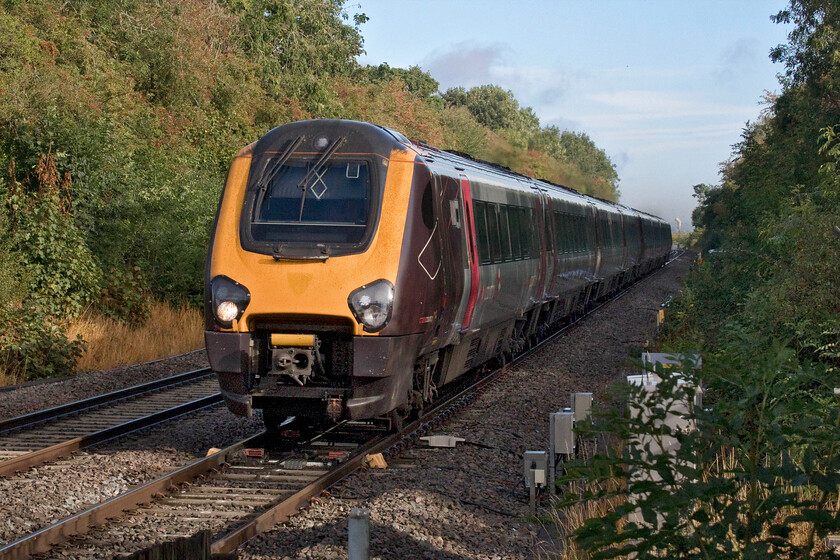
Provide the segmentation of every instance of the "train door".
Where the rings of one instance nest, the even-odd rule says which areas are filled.
[[[459,329],[454,327],[462,325],[468,306],[472,283],[470,240],[471,233],[468,227],[465,212],[466,206],[460,178],[436,175],[435,180],[436,197],[441,224],[441,248],[443,264],[443,295],[441,305],[441,312],[438,318],[439,343],[443,346],[456,343],[459,337]]]
[[[546,278],[544,291],[545,297],[551,297],[558,294],[557,275],[559,268],[558,253],[559,251],[556,245],[556,238],[555,229],[559,225],[554,223],[553,217],[555,209],[551,198],[546,195],[543,215],[544,217],[545,247],[547,255],[546,272]]]
[[[545,209],[546,205],[542,191],[538,188],[534,187],[533,189],[535,196],[537,222],[535,225],[538,233],[537,238],[539,242],[539,251],[540,257],[538,279],[536,288],[533,293],[533,296],[536,301],[541,302],[545,299],[546,287],[547,259],[547,252],[550,246],[550,242],[546,237],[547,229],[545,225],[546,219]]]

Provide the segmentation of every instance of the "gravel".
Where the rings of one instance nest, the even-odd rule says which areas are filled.
[[[315,500],[304,512],[240,547],[239,558],[285,560],[347,558],[347,517],[352,507],[368,508],[371,516],[371,558],[488,559],[550,558],[556,547],[542,526],[533,522],[522,475],[522,452],[547,448],[548,414],[569,405],[569,392],[590,390],[600,402],[609,400],[609,385],[622,379],[629,354],[654,339],[658,306],[679,289],[691,260],[686,256],[631,290],[528,359],[508,368],[507,373],[432,433],[466,438],[455,448],[430,449],[420,445],[408,446],[397,456],[388,456],[388,469],[361,469]],[[142,437],[127,439],[0,481],[0,541],[17,537],[160,474],[206,452],[207,447],[222,447],[261,428],[259,419],[243,419],[217,408],[143,432]],[[185,359],[197,361],[179,370],[156,363],[105,372],[90,372],[59,383],[0,393],[0,414],[14,415],[65,402],[200,366],[202,353]],[[179,534],[178,527],[153,526],[125,528],[130,519],[56,549],[43,558],[111,558],[169,534]]]
[[[206,409],[136,433],[130,436],[76,453],[70,457],[0,479],[0,545],[8,543],[141,484],[151,481],[204,455],[210,447],[224,447],[262,430],[262,423],[259,417],[248,419],[235,416],[222,406]],[[47,384],[32,385],[0,393],[0,407],[12,416],[53,406],[207,366],[204,350],[144,364],[110,370],[80,373],[73,377]]]

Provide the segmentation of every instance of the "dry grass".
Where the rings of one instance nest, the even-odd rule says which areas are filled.
[[[0,369],[0,387],[5,386],[9,386],[19,384],[25,381],[21,375],[10,373],[4,370]]]
[[[87,315],[73,322],[68,329],[68,338],[74,339],[79,333],[87,343],[87,350],[77,363],[77,371],[106,369],[158,359],[198,349],[203,346],[203,321],[201,311],[191,308],[173,308],[166,304],[157,303],[152,306],[150,319],[142,327],[130,327],[117,321],[100,316]]]
[[[561,535],[559,553],[554,557],[558,560],[585,560],[589,558],[589,554],[578,546],[576,542],[570,536],[589,519],[603,517],[625,501],[623,494],[606,499],[596,499],[582,500],[571,505],[552,511],[552,523],[557,526]],[[584,495],[587,491],[595,493],[601,488],[597,485],[587,482],[571,483],[565,492],[569,494]],[[604,483],[613,490],[624,483],[617,479],[612,479]]]

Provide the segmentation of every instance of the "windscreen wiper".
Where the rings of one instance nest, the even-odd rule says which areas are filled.
[[[312,167],[298,184],[298,188],[302,188],[302,193],[299,216],[299,222],[302,221],[302,217],[304,208],[306,193],[310,179],[313,175],[317,175],[335,153],[346,141],[346,137],[341,136],[334,140],[316,163]]]
[[[264,171],[262,175],[256,184],[257,193],[256,200],[253,211],[253,219],[256,219],[258,213],[261,207],[269,184],[280,169],[304,140],[304,137],[299,136],[288,145],[288,146],[267,172]],[[267,169],[269,162],[266,162]]]
[[[266,174],[265,171],[255,186],[260,189],[265,190],[279,170],[304,140],[304,136],[299,136],[289,144],[289,145],[286,149],[274,163],[271,168]]]

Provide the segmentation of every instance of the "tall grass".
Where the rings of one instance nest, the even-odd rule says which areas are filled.
[[[23,382],[24,381],[23,377],[19,374],[0,369],[0,387],[4,386],[15,385]]]
[[[617,506],[625,502],[624,496],[613,496],[609,498],[593,499],[583,499],[572,504],[551,511],[549,523],[557,528],[560,540],[556,543],[557,551],[540,554],[539,559],[552,560],[588,560],[590,556],[586,550],[582,549],[572,537],[575,531],[582,526],[590,519],[604,517]],[[599,488],[591,483],[582,481],[570,484],[566,491],[572,494],[583,495],[587,492],[597,492]],[[619,480],[611,480],[608,484],[620,484]]]
[[[200,310],[185,307],[173,308],[163,303],[156,303],[152,306],[150,319],[141,327],[132,327],[111,319],[96,315],[87,315],[71,323],[67,333],[69,338],[74,339],[78,333],[86,342],[87,350],[78,361],[76,371],[82,371],[106,369],[149,361],[195,350],[203,346],[203,320]]]

